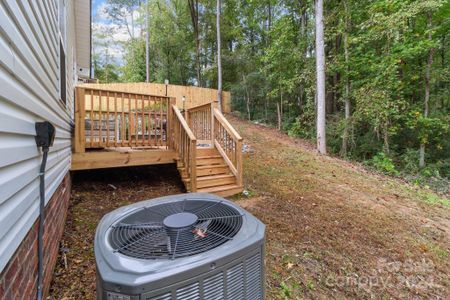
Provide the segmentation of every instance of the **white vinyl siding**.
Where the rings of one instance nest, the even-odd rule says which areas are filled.
[[[31,227],[38,217],[39,197],[39,179],[38,174],[42,156],[34,141],[35,129],[35,122],[47,120],[56,126],[56,136],[54,144],[50,150],[46,172],[46,202],[49,200],[69,170],[71,161],[71,126],[73,122],[73,91],[74,85],[73,60],[66,59],[67,99],[66,106],[59,99],[59,45],[58,0],[33,1],[2,0],[0,4],[0,272],[2,271]],[[74,57],[74,48],[75,26],[73,1],[66,1],[66,53],[66,57]]]

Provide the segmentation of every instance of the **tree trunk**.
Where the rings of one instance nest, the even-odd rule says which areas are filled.
[[[248,91],[247,92],[246,102],[247,116],[249,121],[251,121],[251,117],[250,104],[250,97]]]
[[[425,90],[424,105],[424,109],[423,118],[427,118],[429,114],[429,108],[430,88],[430,84],[431,70],[433,59],[433,54],[434,50],[432,47],[429,51],[428,56],[425,75]],[[422,168],[425,166],[425,145],[423,142],[420,144],[419,157],[419,167]],[[432,34],[431,30],[432,26],[432,13],[429,13],[428,18],[428,39],[431,43],[432,39]]]
[[[325,69],[324,36],[323,9],[323,0],[316,0],[315,5],[316,36],[316,64],[317,82],[316,86],[317,94],[317,149],[320,154],[326,154],[326,124],[325,117],[326,119],[325,87]]]
[[[217,54],[218,76],[218,102],[219,108],[222,112],[222,74],[221,53],[221,32],[220,27],[221,5],[221,0],[217,0],[216,16],[217,28]]]
[[[244,99],[246,99],[246,105],[247,115],[249,122],[251,119],[250,102],[250,97],[247,84],[245,75],[243,75],[243,81],[245,89]]]
[[[134,8],[131,12],[131,32],[132,38],[131,37],[132,41],[135,37],[135,29],[134,14]]]
[[[388,154],[390,153],[389,136],[388,132],[389,124],[387,123],[385,124],[384,125],[383,131],[384,151],[387,155]]]
[[[279,104],[277,101],[277,115],[278,125],[277,127],[280,132],[282,128],[283,118],[283,94],[281,88],[280,89],[280,100]]]
[[[200,47],[199,26],[199,4],[198,0],[189,0],[188,3],[190,11],[192,24],[193,25],[194,33],[194,37],[196,45],[196,65],[197,85],[201,87],[202,86],[201,79],[201,72],[200,51]]]
[[[250,103],[250,95],[248,91],[248,87],[246,87],[246,103],[247,117],[249,121],[251,120],[251,116]]]
[[[146,0],[146,12],[145,16],[146,28],[146,82],[149,83],[150,81],[150,59],[149,55],[150,35],[149,13],[149,0]]]
[[[280,130],[281,130],[281,111],[280,104],[278,101],[276,105],[277,111],[277,118],[278,122],[277,129]]]
[[[350,71],[349,59],[348,42],[348,34],[349,28],[348,15],[349,11],[345,0],[344,2],[346,17],[345,23],[344,42],[344,53],[346,69],[345,84],[345,114],[345,121],[343,137],[342,144],[341,155],[346,158],[348,151],[349,127],[350,112],[351,108],[350,93],[351,86],[350,85],[349,71]]]
[[[281,93],[280,108],[280,130],[281,132],[282,128],[284,116],[283,99],[283,92],[281,89]]]

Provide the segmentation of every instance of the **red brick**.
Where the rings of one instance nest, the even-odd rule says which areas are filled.
[[[6,271],[2,274],[4,274],[1,279],[5,288],[6,291],[10,284],[11,285],[15,278],[18,272],[19,268],[19,262],[17,257],[13,257],[13,259],[11,260],[6,268]]]
[[[21,299],[36,299],[37,279],[37,239],[39,222],[37,219],[5,268],[0,275],[0,300]],[[56,263],[59,247],[59,241],[62,235],[66,218],[70,196],[70,176],[68,173],[50,200],[46,208],[46,217],[44,231],[44,268],[45,272],[44,283],[44,297],[48,292],[54,267]]]
[[[1,300],[4,295],[6,291],[5,288],[5,284],[4,280],[1,280],[0,283],[0,298]]]
[[[14,299],[12,289],[10,289],[6,291],[4,295],[3,295],[1,299],[9,300],[13,300]]]

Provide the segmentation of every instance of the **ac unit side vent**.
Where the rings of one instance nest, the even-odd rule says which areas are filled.
[[[244,282],[243,267],[243,263],[237,264],[239,265],[234,266],[227,271],[227,299],[234,300],[244,299],[244,291],[243,286]]]
[[[165,294],[150,298],[146,298],[145,300],[172,300],[172,294],[170,293],[165,293]]]
[[[259,253],[247,259],[246,264],[245,279],[246,283],[247,295],[247,299],[262,299],[262,275],[261,254]]]
[[[199,283],[197,282],[193,284],[191,284],[189,285],[178,289],[176,293],[176,299],[191,300],[195,300],[200,298],[199,287]]]
[[[217,300],[224,299],[224,295],[223,276],[223,272],[221,272],[208,278],[204,280],[203,284],[204,288],[204,298],[206,299]]]

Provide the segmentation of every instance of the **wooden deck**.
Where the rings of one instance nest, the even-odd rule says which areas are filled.
[[[209,103],[182,111],[176,106],[174,98],[135,93],[102,90],[89,87],[76,87],[76,97],[74,145],[71,171],[146,165],[176,163],[187,191],[208,192],[224,196],[229,196],[242,191],[242,139],[218,109],[215,102]]]
[[[109,148],[98,150],[87,151],[82,153],[73,153],[71,170],[75,171],[78,170],[99,169],[104,168],[123,167],[147,165],[175,163],[177,156],[176,152],[174,150],[166,149],[157,149],[153,148],[145,149],[138,149],[123,147],[119,147],[117,148]]]

